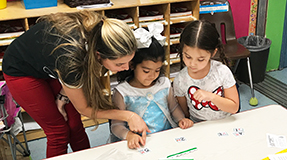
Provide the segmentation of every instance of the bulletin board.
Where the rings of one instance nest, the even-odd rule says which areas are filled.
[[[234,22],[234,25],[236,34],[236,38],[239,38],[244,36],[248,36],[249,34],[249,28],[250,12],[250,8],[251,0],[228,0],[230,4],[232,10]]]

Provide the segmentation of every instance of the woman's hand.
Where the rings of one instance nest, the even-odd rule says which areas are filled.
[[[187,118],[184,118],[180,120],[178,125],[179,125],[180,128],[184,129],[191,128],[189,127],[193,126],[194,122],[191,120]]]
[[[64,107],[66,103],[66,102],[63,101],[58,99],[58,97],[55,101],[56,104],[59,111],[63,116],[66,122],[68,119],[67,114]]]
[[[137,114],[132,112],[132,114],[127,121],[129,126],[129,128],[132,132],[141,133],[142,135],[143,141],[142,145],[145,145],[146,137],[146,132],[147,132],[151,133],[143,119],[138,115]]]
[[[140,148],[140,144],[144,145],[145,142],[144,141],[142,137],[137,134],[130,131],[129,131],[126,137],[128,146],[131,150],[132,149]]]

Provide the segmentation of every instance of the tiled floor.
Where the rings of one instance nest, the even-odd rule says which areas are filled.
[[[239,88],[241,106],[241,110],[239,111],[244,111],[258,107],[259,107],[271,104],[277,104],[277,103],[261,94],[260,92],[255,91],[255,96],[258,100],[259,101],[258,105],[254,107],[249,105],[249,100],[251,96],[251,92],[250,87],[244,84],[241,84]],[[109,128],[107,123],[103,124],[101,124],[96,131],[92,131],[93,127],[86,128],[86,131],[89,137],[92,148],[93,147],[105,144],[108,138],[109,132]],[[33,160],[37,160],[45,158],[46,142],[46,138],[41,139],[28,142],[31,152],[31,157]],[[283,70],[279,71],[275,71],[267,73],[268,74],[287,84],[287,67]],[[71,152],[70,148],[68,152]]]

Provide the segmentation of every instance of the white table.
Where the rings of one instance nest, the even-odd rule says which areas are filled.
[[[192,157],[196,160],[259,160],[284,149],[273,147],[268,147],[266,137],[266,133],[269,133],[277,135],[283,135],[287,137],[287,110],[281,106],[277,105],[269,105],[236,114],[224,119],[212,121],[201,122],[196,124],[192,127],[184,130],[179,128],[172,129],[152,134],[147,139],[146,147],[151,150],[149,153],[141,154],[136,150],[128,149],[126,141],[124,141],[108,144],[89,149],[51,158],[48,160],[63,160],[61,159],[77,160],[81,159],[86,160],[94,160],[101,156],[106,157],[108,152],[117,153],[117,158],[126,157],[123,159],[138,160],[157,160],[161,158],[165,158],[169,155],[186,150],[190,148],[197,147],[197,150],[191,153],[185,155],[185,156]],[[239,128],[244,128],[244,135],[237,137],[233,135],[233,128]],[[174,139],[182,136],[185,137],[187,141],[177,142]],[[228,132],[228,136],[218,136],[218,132],[224,132]]]

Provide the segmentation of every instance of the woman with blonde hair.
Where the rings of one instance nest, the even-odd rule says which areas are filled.
[[[108,98],[104,96],[103,91],[104,87],[99,79],[106,69],[116,72],[130,69],[128,63],[132,59],[137,48],[135,38],[131,30],[125,22],[119,20],[107,18],[94,12],[86,11],[74,13],[57,13],[41,17],[35,25],[22,35],[13,41],[6,50],[3,60],[3,73],[7,84],[14,98],[24,109],[43,129],[47,137],[47,151],[46,156],[51,157],[67,153],[67,146],[69,143],[73,151],[85,149],[90,147],[89,141],[81,121],[81,115],[89,117],[95,120],[98,118],[117,119],[118,120],[127,121],[132,131],[142,133],[144,140],[146,136],[146,132],[150,132],[144,121],[136,114],[130,111],[119,110],[111,104]]]

